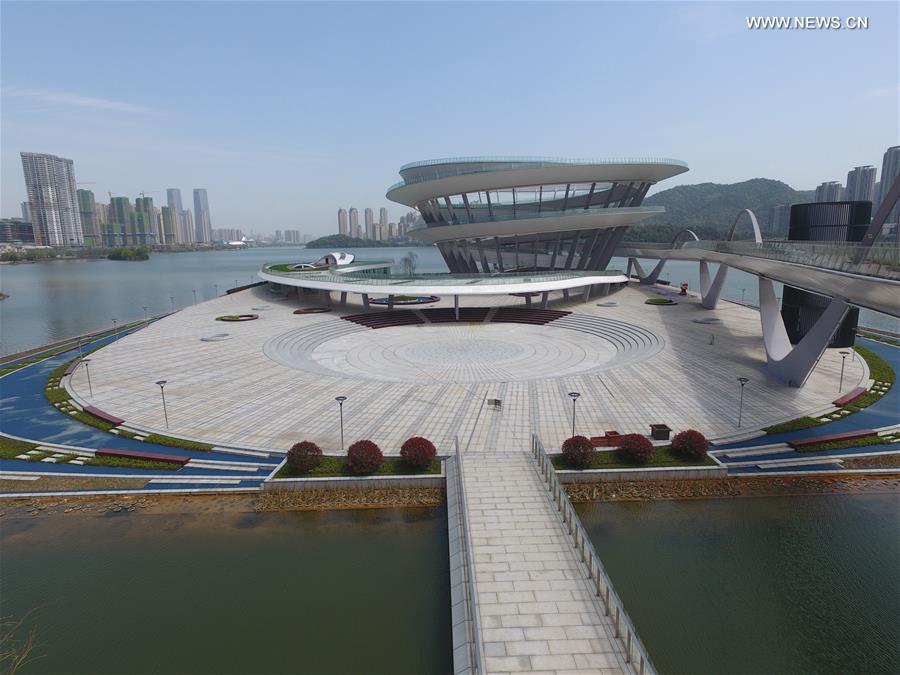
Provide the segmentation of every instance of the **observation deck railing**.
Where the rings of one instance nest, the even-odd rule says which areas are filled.
[[[596,594],[600,598],[605,610],[605,616],[610,617],[614,626],[615,636],[621,643],[624,648],[626,661],[638,675],[656,674],[649,656],[607,574],[597,553],[572,505],[551,461],[537,435],[532,435],[532,453],[542,477],[559,511],[577,550],[587,568],[589,577],[593,584]]]

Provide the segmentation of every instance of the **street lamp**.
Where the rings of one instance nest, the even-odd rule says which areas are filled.
[[[83,338],[78,338],[77,342],[77,346],[79,353],[79,358],[83,358],[83,350],[82,348]]]
[[[340,426],[341,442],[341,451],[343,454],[344,448],[344,438],[343,419],[343,415],[342,411],[343,403],[347,400],[347,396],[335,396],[335,401],[339,403]]]
[[[114,340],[118,340],[117,325],[117,319],[113,317],[112,321],[114,326]]]
[[[740,429],[742,420],[743,393],[745,385],[749,382],[749,379],[745,377],[738,377],[737,380],[740,384],[740,391],[739,414],[737,425]]]
[[[149,320],[148,315],[148,306],[142,306],[143,312],[144,310],[145,319],[145,323],[148,323]]]
[[[155,383],[160,387],[162,399],[165,423],[167,430],[169,427],[167,412],[166,401],[164,393],[164,387],[168,381],[164,380],[160,380]]]
[[[194,301],[194,304],[198,303],[197,302],[197,291],[196,289],[192,289]]]
[[[742,292],[741,299],[741,303],[742,305],[745,304],[745,294],[746,288],[742,288],[741,291]]]
[[[572,412],[572,436],[575,436],[575,428],[576,406],[576,401],[581,396],[579,392],[571,391],[573,392],[568,392],[568,396],[572,398],[573,409]]]
[[[216,283],[214,284],[215,296],[218,297],[219,293],[219,289],[218,291],[219,285]]]
[[[173,313],[175,310],[175,304],[174,300],[175,300],[174,296],[170,296],[170,301]]]
[[[89,387],[89,394],[91,399],[93,399],[92,385],[90,375],[89,369],[89,365],[90,359],[84,359],[80,362],[85,365],[85,370]]]
[[[843,378],[844,374],[844,370],[846,357],[851,353],[847,350],[843,350],[839,352],[842,359],[841,366],[839,386],[839,394],[842,389]]]

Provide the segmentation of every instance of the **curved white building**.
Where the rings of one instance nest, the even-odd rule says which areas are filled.
[[[388,199],[418,209],[426,224],[408,234],[424,242],[437,244],[451,272],[496,272],[558,270],[604,270],[628,227],[650,216],[665,212],[662,207],[644,207],[640,205],[652,184],[689,170],[683,161],[668,159],[583,160],[534,157],[472,157],[423,161],[405,165],[399,170],[403,180],[387,190]]]

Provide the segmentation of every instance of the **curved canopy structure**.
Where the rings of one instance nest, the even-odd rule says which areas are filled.
[[[469,157],[418,162],[401,167],[402,181],[388,189],[387,198],[418,209],[426,225],[409,233],[419,240],[437,244],[452,272],[494,272],[556,270],[604,270],[628,226],[663,212],[663,208],[641,207],[642,200],[655,183],[689,170],[685,163],[677,160],[652,158],[612,160],[565,159],[536,157]]]

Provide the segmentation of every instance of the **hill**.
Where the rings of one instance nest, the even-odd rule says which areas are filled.
[[[631,228],[626,236],[627,241],[669,241],[678,230],[688,227],[694,230],[702,238],[714,238],[729,229],[740,209],[749,208],[756,213],[764,232],[769,227],[769,209],[778,205],[814,201],[814,191],[799,191],[780,181],[760,178],[737,183],[729,184],[705,183],[679,186],[659,192],[645,199],[642,205],[666,207],[666,214],[649,219],[642,224]]]

